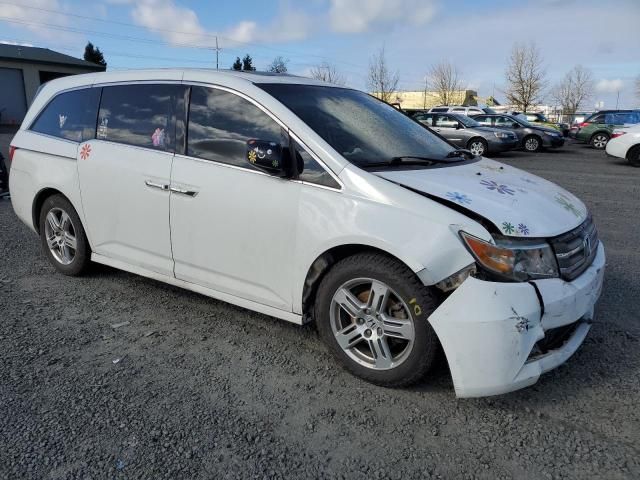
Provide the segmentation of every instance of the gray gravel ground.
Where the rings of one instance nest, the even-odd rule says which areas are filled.
[[[640,478],[640,284],[638,280],[640,232],[637,210],[640,197],[640,171],[583,146],[572,145],[560,151],[533,155],[518,152],[497,158],[557,182],[583,198],[594,213],[609,258],[605,286],[594,327],[582,348],[567,364],[544,376],[535,387],[488,399],[456,400],[445,362],[423,383],[411,389],[391,390],[369,385],[339,369],[329,356],[312,326],[299,327],[179,289],[105,267],[97,267],[85,278],[69,278],[55,273],[41,254],[37,237],[16,219],[9,201],[0,201],[0,478],[404,478],[532,478]],[[115,329],[110,325],[129,321],[128,325]]]

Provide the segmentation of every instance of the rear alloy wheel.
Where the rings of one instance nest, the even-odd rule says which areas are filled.
[[[45,253],[54,267],[60,272],[66,275],[76,276],[84,272],[90,263],[90,249],[80,220],[75,210],[69,201],[63,195],[53,195],[45,200],[40,213],[39,221],[42,246]]]
[[[320,335],[336,358],[352,373],[375,384],[390,387],[404,386],[415,382],[424,376],[432,364],[438,347],[437,337],[428,321],[428,316],[437,308],[436,296],[416,278],[414,273],[401,263],[389,257],[373,253],[362,253],[337,262],[320,283],[316,299],[314,316]]]
[[[487,145],[485,141],[481,139],[473,139],[469,142],[468,147],[469,151],[475,156],[482,156],[486,154],[487,150]]]
[[[605,148],[609,140],[609,136],[607,134],[603,133],[595,133],[597,134],[593,135],[590,142],[593,147],[599,150],[601,150]]]
[[[525,139],[524,143],[524,147],[526,151],[531,152],[536,152],[540,150],[541,148],[541,142],[539,138],[535,136],[530,136]]]
[[[635,167],[640,167],[640,145],[638,145],[629,150],[627,154],[627,159],[630,164]]]

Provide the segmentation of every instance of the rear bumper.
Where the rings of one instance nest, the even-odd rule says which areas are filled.
[[[509,283],[489,282],[470,277],[442,303],[429,319],[440,340],[448,360],[457,397],[477,397],[506,393],[534,384],[542,374],[564,363],[583,342],[589,330],[595,304],[600,295],[604,273],[605,257],[604,249],[601,243],[592,265],[579,277],[570,283],[559,279],[538,280],[528,283]],[[575,323],[575,327],[561,345],[540,353],[536,345],[553,329]]]

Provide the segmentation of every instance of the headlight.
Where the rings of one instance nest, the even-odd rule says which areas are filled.
[[[531,279],[550,278],[558,277],[558,268],[555,256],[549,244],[541,240],[513,239],[502,237],[494,238],[495,244],[486,242],[461,230],[460,234],[464,242],[482,269],[503,279],[515,281],[526,281]]]
[[[504,132],[494,132],[494,135],[498,138],[506,139],[507,138],[511,138],[512,135],[508,133]]]

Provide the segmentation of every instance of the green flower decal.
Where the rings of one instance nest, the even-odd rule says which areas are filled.
[[[564,195],[558,193],[555,197],[555,201],[561,205],[564,209],[574,214],[578,218],[582,218],[582,213],[576,208],[574,204],[569,201]]]
[[[277,168],[279,165],[278,159],[277,161],[275,158],[272,162],[272,166],[275,168]]]
[[[511,234],[515,232],[515,228],[514,225],[509,222],[502,222],[502,228],[505,234]]]

